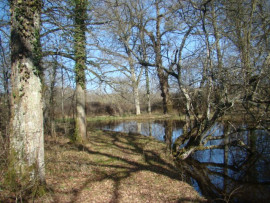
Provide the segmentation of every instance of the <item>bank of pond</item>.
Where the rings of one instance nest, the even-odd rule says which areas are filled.
[[[186,182],[193,186],[199,193],[207,198],[223,201],[234,202],[253,202],[257,201],[266,202],[270,199],[270,137],[267,131],[262,129],[255,129],[249,128],[249,125],[244,123],[237,123],[219,122],[212,126],[208,132],[212,136],[201,150],[197,150],[184,160],[176,159],[176,163]],[[98,129],[118,132],[133,133],[138,133],[147,136],[152,136],[158,140],[166,143],[168,150],[172,150],[174,143],[184,132],[184,123],[178,120],[156,120],[138,121],[134,120],[122,121],[96,121],[88,122],[88,127]],[[179,148],[184,147],[186,143],[183,143]]]

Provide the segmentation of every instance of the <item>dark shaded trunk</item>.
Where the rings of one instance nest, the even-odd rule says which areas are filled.
[[[167,73],[164,73],[164,72],[161,68],[157,68],[158,75],[159,79],[160,85],[161,94],[163,103],[163,112],[164,114],[168,114],[172,112],[172,103],[169,91],[168,77]]]
[[[163,99],[163,110],[164,114],[167,114],[172,112],[172,103],[171,98],[169,92],[168,73],[165,72],[162,67],[162,63],[161,46],[161,38],[160,27],[162,16],[160,15],[160,11],[158,2],[155,3],[156,7],[156,11],[157,15],[156,20],[156,40],[154,43],[155,57],[155,62],[159,80],[160,85],[161,95]]]
[[[173,128],[173,121],[171,120],[166,120],[165,123],[164,128],[165,126],[165,134],[164,139],[168,148],[169,148],[171,152],[172,148],[172,144]]]

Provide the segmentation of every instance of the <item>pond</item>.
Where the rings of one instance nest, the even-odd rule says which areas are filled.
[[[223,146],[215,149],[210,149],[197,151],[188,158],[182,161],[176,163],[182,173],[185,181],[189,183],[201,194],[208,198],[214,199],[217,202],[253,202],[258,201],[267,202],[270,198],[270,136],[263,130],[248,130],[247,124],[236,124],[243,129],[247,129],[231,133],[226,133],[228,128],[227,124],[221,123],[216,123],[209,131],[213,137],[220,138],[209,141],[207,145]],[[177,138],[183,134],[183,129],[184,123],[179,121],[167,120],[165,121],[117,121],[91,123],[95,128],[113,131],[131,133],[139,133],[146,136],[152,136],[161,141],[165,142],[170,150],[174,142]],[[245,143],[241,145],[226,144],[231,143],[235,141]]]

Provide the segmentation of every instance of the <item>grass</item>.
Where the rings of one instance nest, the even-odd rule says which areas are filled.
[[[52,139],[47,138],[45,146],[46,152],[46,173],[47,185],[51,192],[34,202],[137,202],[206,202],[190,185],[183,181],[178,169],[175,166],[172,158],[164,143],[158,141],[153,138],[135,134],[128,134],[111,132],[100,131],[92,131],[89,135],[89,141],[81,145],[77,145],[71,144],[67,138],[63,137]]]
[[[148,113],[144,113],[138,116],[133,114],[128,115],[116,116],[107,116],[109,115],[97,116],[87,117],[87,121],[90,122],[106,121],[121,120],[165,120],[169,119],[174,120],[184,120],[185,118],[183,114],[183,116],[179,116],[176,114],[166,114],[166,115],[158,113],[146,114]],[[74,122],[74,119],[72,117],[68,117],[63,119],[61,118],[56,119],[57,124],[58,123],[62,123],[64,122],[66,123],[70,123]]]
[[[89,117],[88,116],[87,121],[91,122],[102,121],[121,120],[165,120],[169,119],[176,120],[184,120],[184,116],[178,116],[174,114],[170,115],[158,114],[143,114],[136,116],[137,115],[119,116],[101,116]]]

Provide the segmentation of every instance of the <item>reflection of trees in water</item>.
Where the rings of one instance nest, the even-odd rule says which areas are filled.
[[[164,122],[165,132],[164,139],[167,145],[171,152],[172,147],[172,143],[173,129],[173,121],[171,120],[167,120]]]
[[[137,122],[137,133],[141,134],[142,130],[142,123]]]
[[[270,152],[269,145],[270,139],[263,130],[250,129],[239,126],[235,132],[227,123],[222,125],[218,125],[210,130],[209,134],[213,137],[208,143],[205,148],[197,148],[192,156],[190,156],[184,160],[177,159],[176,163],[183,173],[186,174],[186,180],[191,183],[195,180],[198,185],[200,190],[203,195],[209,198],[219,199],[242,202],[259,200],[264,201],[268,200],[270,197],[269,191],[270,187],[270,160]],[[171,145],[172,126],[170,122],[165,122],[165,132],[169,134],[165,136],[165,141],[170,149]]]
[[[143,123],[139,123],[140,125],[141,131],[139,132],[138,133],[149,136],[152,136],[153,135],[152,130],[152,122],[148,121],[150,122]]]
[[[187,182],[191,182],[192,179],[196,181],[202,194],[207,198],[214,199],[235,200],[242,202],[248,202],[258,200],[265,202],[270,198],[269,193],[269,183],[265,182],[263,183],[259,183],[254,174],[254,170],[252,168],[248,168],[252,165],[246,163],[242,165],[242,169],[235,168],[234,166],[225,164],[218,164],[211,162],[201,162],[191,157],[183,161],[177,162],[177,165],[186,176]],[[251,175],[252,179],[248,179],[244,177]],[[239,175],[231,175],[235,173]],[[228,171],[229,173],[223,172]],[[249,160],[245,160],[248,162]]]
[[[223,149],[227,146],[225,145],[238,147],[246,149],[246,151],[251,152],[252,148],[252,135],[247,135],[251,132],[261,130],[260,128],[251,126],[250,128],[247,124],[238,126],[232,125],[227,123],[227,127],[223,124],[215,122],[214,124],[208,125],[202,129],[199,127],[194,128],[188,132],[187,131],[182,135],[177,138],[173,144],[173,152],[174,156],[178,159],[184,160],[197,151],[202,150],[219,149]],[[224,128],[228,128],[224,132],[219,133],[220,129]],[[226,134],[229,138],[224,139]],[[269,132],[263,131],[267,134]]]
[[[228,122],[214,124],[205,135],[207,142],[203,142],[202,149],[199,144],[193,154],[184,160],[177,159],[177,164],[180,170],[185,176],[185,180],[191,184],[197,189],[195,185],[197,184],[202,194],[207,197],[213,199],[220,199],[233,201],[235,197],[242,202],[260,200],[265,202],[270,195],[270,184],[270,138],[264,130],[257,130],[246,125],[232,125]],[[130,121],[126,122],[111,122],[103,123],[99,128],[112,130],[116,131],[140,133],[148,136],[152,136],[160,140],[164,140],[170,150],[174,143],[176,132],[178,134],[183,127],[183,123],[170,120],[165,121],[139,122]],[[184,147],[188,143],[183,143]],[[180,139],[178,135],[177,141]]]

